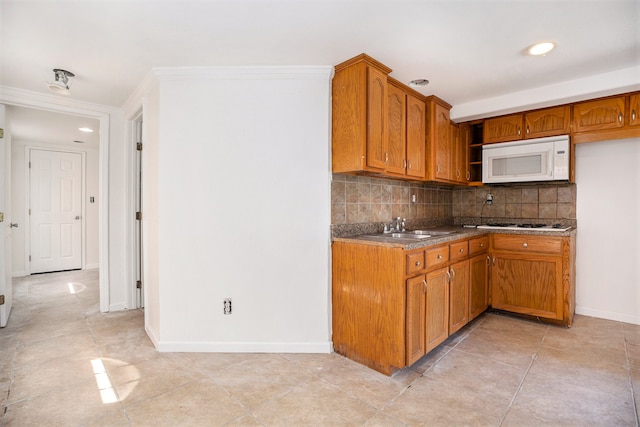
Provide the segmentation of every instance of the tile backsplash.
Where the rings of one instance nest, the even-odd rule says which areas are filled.
[[[507,186],[457,187],[439,185],[430,183],[408,182],[372,177],[334,174],[331,187],[332,225],[370,224],[387,222],[396,217],[406,218],[408,223],[425,220],[433,224],[479,224],[486,221],[525,222],[559,222],[576,224],[576,185],[568,183],[515,184]],[[493,204],[486,204],[488,193],[493,195]]]
[[[332,182],[331,194],[332,212],[332,224],[350,224],[380,222],[388,222],[397,217],[405,218],[411,220],[427,218],[444,223],[453,223],[452,209],[453,195],[454,191],[452,187],[441,186],[417,182],[406,182],[380,178],[334,174]]]
[[[500,219],[507,221],[522,222],[521,220],[536,220],[540,222],[547,220],[555,222],[576,222],[576,185],[567,183],[552,183],[550,184],[525,184],[505,186],[487,186],[457,189],[453,195],[453,215],[456,223],[466,223],[473,219],[475,223],[481,223],[483,218]],[[488,205],[486,201],[488,193],[493,195],[493,202]]]

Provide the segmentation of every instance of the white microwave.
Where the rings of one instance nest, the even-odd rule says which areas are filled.
[[[541,181],[565,181],[569,179],[569,151],[570,147],[568,135],[557,136],[512,142],[483,145],[482,158],[482,183],[490,183],[530,182]]]

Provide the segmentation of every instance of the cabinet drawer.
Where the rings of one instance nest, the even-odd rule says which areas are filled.
[[[469,244],[468,240],[463,242],[459,242],[450,244],[450,260],[455,261],[468,258]]]
[[[426,250],[426,259],[427,267],[430,268],[445,264],[449,261],[449,245],[440,247]]]
[[[419,271],[424,270],[426,266],[425,263],[425,251],[421,251],[410,253],[406,255],[406,267],[407,275],[410,275]]]
[[[489,239],[487,235],[482,237],[469,240],[469,255],[472,256],[484,252],[488,249],[489,243]]]
[[[542,236],[518,235],[493,235],[493,249],[497,250],[518,251],[516,252],[533,253],[557,254],[561,253],[562,243],[562,237]]]

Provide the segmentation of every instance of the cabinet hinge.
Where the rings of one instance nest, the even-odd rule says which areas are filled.
[[[4,295],[0,295],[0,305],[4,305],[5,303],[5,297]]]
[[[138,280],[136,283],[136,287],[137,289],[141,289],[142,288],[142,284],[141,280]]]
[[[31,256],[30,254],[28,258],[29,262],[31,262]]]
[[[29,170],[31,167],[31,163],[29,160],[28,165]]]
[[[136,212],[135,216],[136,220],[142,220],[142,212],[138,211],[139,212]]]
[[[138,151],[142,151],[142,142],[137,142],[136,145],[136,150]]]

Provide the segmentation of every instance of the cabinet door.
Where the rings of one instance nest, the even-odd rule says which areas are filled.
[[[451,166],[450,124],[449,110],[435,102],[434,107],[435,113],[433,127],[434,125],[435,135],[432,133],[434,148],[433,153],[434,159],[432,159],[434,170],[434,178],[441,180],[449,180],[451,176],[450,170]]]
[[[469,322],[469,261],[465,260],[457,263],[450,266],[450,273],[451,277],[450,281],[449,306],[449,334],[453,334]]]
[[[629,123],[630,126],[640,126],[640,94],[635,94],[630,96],[630,100]]]
[[[405,166],[406,156],[405,152],[407,124],[406,119],[406,96],[403,90],[391,84],[388,87],[388,122],[389,126],[388,147],[388,161],[386,167],[386,172],[396,174],[405,175]]]
[[[407,97],[407,137],[406,142],[407,164],[406,174],[409,176],[424,179],[426,170],[425,168],[426,154],[426,107],[424,102],[413,96],[408,94]]]
[[[426,279],[425,275],[421,275],[407,280],[407,301],[406,324],[406,364],[410,365],[419,359],[426,353],[425,342],[426,335],[425,332],[425,325]]]
[[[449,284],[448,280],[449,274],[448,268],[443,268],[427,274],[426,278],[427,282],[425,317],[426,339],[426,352],[430,351],[448,338],[449,310]]]
[[[468,124],[463,124],[461,125],[456,125],[458,135],[455,141],[454,149],[456,160],[456,170],[459,170],[459,177],[458,182],[465,184],[469,182],[471,177],[470,175],[469,160],[469,128]]]
[[[538,256],[523,254],[514,254],[500,253],[494,255],[491,275],[492,307],[498,309],[551,319],[563,320],[563,304],[562,257]]]
[[[570,121],[571,117],[570,112],[570,106],[566,105],[532,112],[525,114],[525,138],[535,138],[544,137],[567,134],[569,133]]]
[[[491,143],[514,141],[522,139],[523,135],[522,132],[523,118],[522,114],[513,114],[515,115],[504,116],[485,120],[484,125],[484,144]]]
[[[452,122],[450,126],[450,139],[451,161],[451,170],[450,180],[457,182],[464,182],[464,174],[462,162],[462,157],[460,147],[460,139],[459,126]]]
[[[489,258],[487,254],[482,254],[469,259],[470,266],[469,305],[469,321],[474,319],[488,308],[488,296],[489,298],[488,286],[489,282],[488,277],[488,272]]]
[[[625,97],[617,97],[579,103],[574,104],[573,111],[573,120],[574,132],[584,132],[608,129],[614,129],[624,127],[624,119]]]
[[[387,79],[386,74],[372,67],[367,67],[367,74],[367,165],[374,168],[385,169],[388,161],[387,141],[388,137],[387,132]]]

